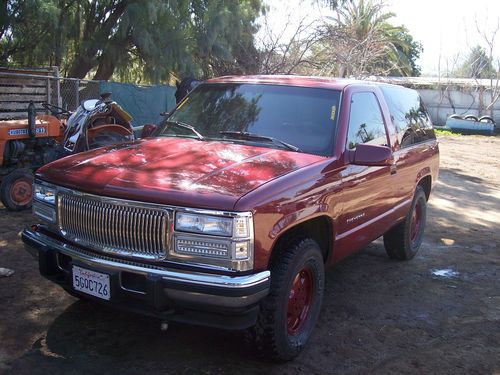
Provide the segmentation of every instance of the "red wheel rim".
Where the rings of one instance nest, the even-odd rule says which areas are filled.
[[[311,306],[313,293],[313,276],[310,269],[305,267],[298,272],[293,280],[288,300],[287,323],[288,333],[292,335],[297,334],[301,329],[307,319],[309,311]]]
[[[411,239],[412,244],[415,243],[418,238],[420,231],[421,227],[422,215],[422,205],[420,201],[418,201],[415,206],[413,210],[411,224],[411,229],[410,233]]]
[[[18,205],[23,206],[29,204],[32,197],[32,185],[31,181],[27,178],[19,178],[11,185],[10,192],[10,196],[14,202]]]

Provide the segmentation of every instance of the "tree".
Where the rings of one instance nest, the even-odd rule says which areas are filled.
[[[496,72],[493,65],[492,57],[488,56],[484,48],[479,45],[475,45],[477,46],[472,47],[468,55],[464,61],[458,69],[453,72],[454,76],[462,78],[492,78],[496,77]]]
[[[446,60],[446,69],[443,75],[439,72],[440,77],[444,76],[452,79],[456,77],[461,78],[469,78],[471,82],[467,85],[461,87],[461,90],[469,94],[471,99],[471,103],[469,109],[473,108],[478,110],[478,116],[488,115],[494,119],[495,115],[494,106],[500,99],[500,60],[495,49],[498,45],[497,37],[500,30],[500,17],[498,17],[488,20],[488,17],[479,21],[476,17],[475,24],[479,43],[471,47],[469,52],[464,56],[458,53],[451,58]],[[441,92],[454,110],[456,108],[453,97],[450,93],[456,84],[450,79],[447,83],[446,79],[442,84]]]
[[[415,42],[405,27],[392,25],[389,21],[395,14],[384,11],[384,2],[360,1],[344,2],[337,6],[336,11],[337,16],[324,26],[323,35],[317,51],[319,56],[322,60],[321,74],[331,74],[343,77],[349,76],[362,77],[368,75],[409,75],[420,74],[415,62],[422,49],[420,43]]]
[[[0,23],[0,44],[2,51],[2,64],[19,65],[59,65],[64,75],[80,78],[89,77],[106,80],[115,75],[141,80],[156,81],[169,78],[170,74],[179,75],[192,74],[202,78],[226,70],[245,72],[252,69],[251,60],[246,54],[257,54],[252,48],[254,35],[257,29],[255,21],[262,10],[261,0],[244,0],[236,2],[228,0],[181,0],[177,1],[161,0],[95,0],[89,1],[67,0],[6,0],[7,25],[4,32]]]
[[[289,23],[281,30],[276,30],[266,16],[262,26],[264,31],[263,36],[259,41],[260,49],[259,54],[260,74],[286,74],[307,72],[311,69],[316,67],[314,58],[311,51],[319,39],[318,25],[316,21],[308,22],[306,17],[303,17],[296,26],[291,29],[291,36],[285,40],[284,35],[289,29]],[[290,20],[290,14],[287,19]]]
[[[416,62],[423,50],[422,44],[419,42],[414,40],[405,26],[400,26],[391,30],[393,31],[389,33],[391,42],[394,48],[389,50],[389,59],[384,59],[380,62],[382,70],[387,72],[387,75],[392,76],[410,76],[417,77],[421,75],[421,70]]]

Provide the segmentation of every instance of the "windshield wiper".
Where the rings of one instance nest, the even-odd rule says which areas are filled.
[[[167,124],[171,124],[185,129],[189,129],[190,131],[196,135],[199,140],[203,140],[205,139],[193,126],[179,121],[173,120],[167,120],[165,121]]]
[[[219,134],[226,135],[234,136],[237,138],[250,140],[254,139],[255,140],[261,140],[268,141],[286,148],[293,151],[301,151],[301,149],[291,144],[285,142],[281,140],[268,136],[261,135],[253,133],[237,131],[220,131]]]

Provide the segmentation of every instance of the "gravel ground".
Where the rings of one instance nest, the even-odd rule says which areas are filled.
[[[500,372],[500,194],[500,137],[441,137],[441,167],[440,178],[431,199],[425,240],[419,255],[411,262],[401,263],[387,259],[380,239],[331,269],[327,275],[324,307],[317,327],[307,347],[296,360],[279,365],[258,360],[243,344],[241,334],[172,323],[167,332],[160,332],[158,321],[77,300],[39,276],[36,263],[23,249],[19,236],[20,230],[32,221],[30,213],[9,213],[0,204],[0,266],[14,270],[13,276],[0,278],[0,373],[25,374],[50,374],[109,373],[135,374],[144,372],[187,374],[258,374],[265,373],[288,374],[426,373],[453,374],[466,373],[491,374]]]

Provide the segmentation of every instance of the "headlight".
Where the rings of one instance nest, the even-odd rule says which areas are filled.
[[[55,205],[56,194],[56,190],[55,188],[40,184],[41,183],[34,183],[33,196],[34,200],[40,201],[48,204]]]
[[[33,200],[32,211],[34,215],[49,223],[56,223],[56,210],[55,206],[56,200],[56,188],[37,182],[35,182],[33,188]]]
[[[218,267],[234,270],[245,271],[252,269],[253,265],[253,223],[251,213],[223,213],[219,216],[212,215],[213,211],[192,213],[192,212],[176,212],[175,219],[175,230],[173,238],[173,245],[169,253],[170,258],[189,263]]]
[[[175,229],[181,231],[204,234],[223,236],[232,237],[233,229],[233,218],[210,216],[182,213],[177,213]]]

